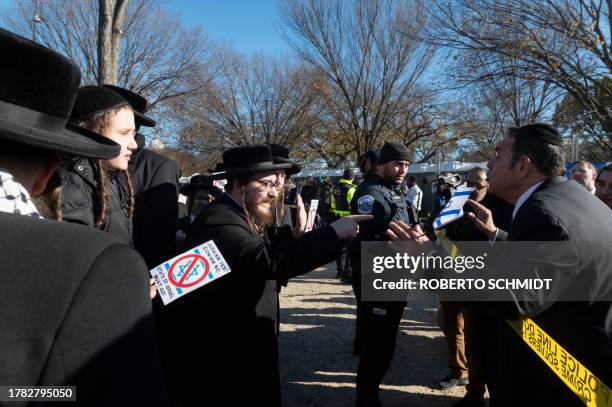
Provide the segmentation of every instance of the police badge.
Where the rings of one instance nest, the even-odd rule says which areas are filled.
[[[372,213],[373,206],[374,202],[374,197],[370,195],[364,195],[358,199],[357,205],[359,214],[368,215]]]

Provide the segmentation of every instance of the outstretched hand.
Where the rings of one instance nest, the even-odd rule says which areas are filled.
[[[475,211],[466,213],[466,215],[476,226],[476,227],[490,239],[494,237],[497,230],[497,228],[494,223],[491,211],[484,206],[473,200],[469,199],[466,203],[468,205]]]
[[[297,194],[296,201],[296,222],[293,229],[293,237],[296,238],[300,236],[304,233],[306,227],[307,221],[307,215],[301,194]]]
[[[356,238],[359,232],[359,222],[373,219],[373,215],[349,215],[342,218],[330,224],[335,231],[339,239],[344,240],[350,240]]]
[[[424,242],[429,241],[428,237],[424,233],[419,224],[412,227],[405,223],[401,221],[393,221],[389,223],[389,228],[385,233],[390,240],[395,241],[414,241],[420,243]]]

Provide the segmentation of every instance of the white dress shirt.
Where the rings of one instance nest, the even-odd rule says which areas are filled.
[[[523,204],[544,181],[541,181],[533,185],[522,194],[518,199],[515,205],[514,210],[512,215],[512,219],[514,219],[518,211]]]

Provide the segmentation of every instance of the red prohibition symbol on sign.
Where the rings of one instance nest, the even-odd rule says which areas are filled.
[[[170,283],[177,287],[186,288],[196,285],[201,282],[208,274],[210,270],[210,265],[207,259],[203,256],[196,254],[190,254],[178,258],[170,267],[168,271],[168,276]],[[192,281],[187,282],[185,281],[190,275],[193,268],[200,262],[204,266],[204,270],[198,278]],[[174,273],[175,269],[177,266],[183,273],[178,281],[176,279]]]

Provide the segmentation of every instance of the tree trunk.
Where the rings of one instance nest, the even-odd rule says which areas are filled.
[[[118,74],[118,68],[120,53],[120,48],[121,38],[123,34],[122,30],[126,15],[128,0],[99,0],[98,48],[98,75],[97,80],[99,85],[108,84],[117,84]]]

